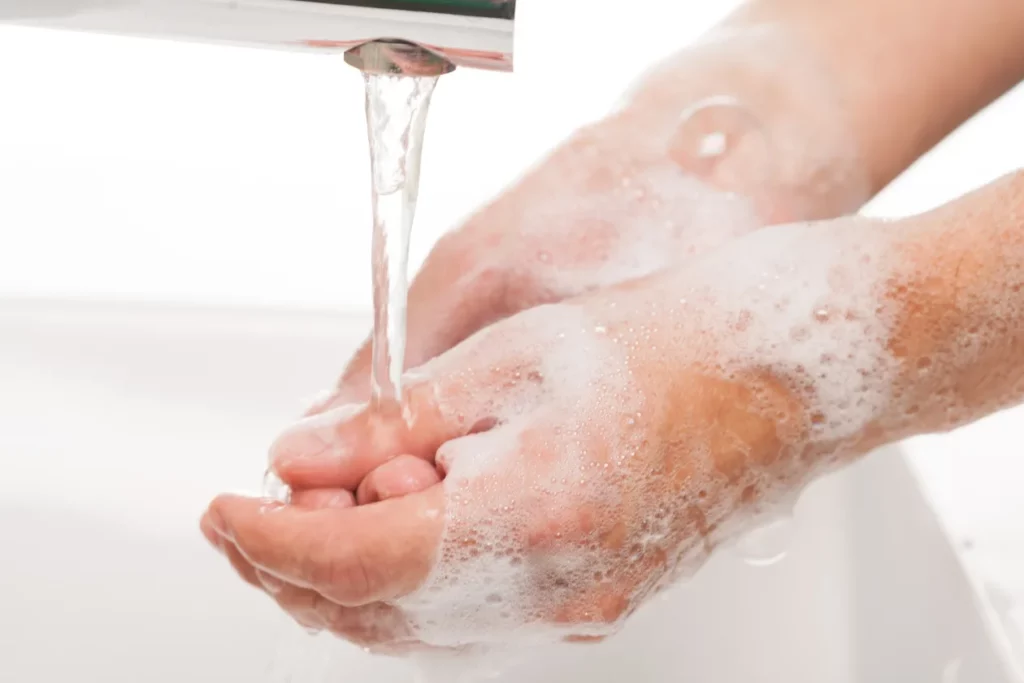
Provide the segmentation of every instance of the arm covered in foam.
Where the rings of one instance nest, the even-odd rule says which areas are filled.
[[[900,384],[908,388],[901,399],[903,409],[890,415],[887,429],[896,437],[954,428],[1024,400],[1024,172],[1016,172],[935,211],[904,221],[894,235],[896,253],[903,266],[887,281],[887,296],[896,311],[888,348],[902,367]]]

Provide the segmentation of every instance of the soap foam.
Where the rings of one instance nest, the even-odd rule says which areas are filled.
[[[494,429],[450,442],[437,455],[446,474],[447,525],[438,563],[422,590],[395,603],[409,615],[418,638],[432,645],[454,647],[472,643],[542,642],[573,636],[611,635],[648,597],[696,571],[713,547],[762,519],[767,510],[785,510],[809,476],[840,460],[870,424],[889,410],[898,363],[888,349],[891,320],[878,313],[888,269],[884,231],[858,218],[828,227],[797,225],[768,229],[721,248],[690,267],[593,297],[533,309],[471,337],[460,349],[421,368],[423,377],[445,377],[438,398],[443,410],[466,425],[491,419]],[[746,399],[745,413],[777,426],[778,452],[760,453],[758,443],[722,445],[722,426],[701,417],[702,395],[735,385]],[[688,370],[693,384],[673,387],[685,395],[665,394],[666,377]],[[692,402],[691,424],[673,425],[670,406]],[[752,381],[761,372],[776,382]]]
[[[455,385],[481,386],[481,378],[466,375],[499,373],[508,380],[499,384],[500,395],[479,400],[477,412],[462,419],[476,422],[485,412],[499,420],[499,426],[486,433],[465,437],[444,445],[437,457],[446,474],[448,524],[439,563],[426,587],[397,603],[414,618],[418,636],[433,645],[456,646],[484,640],[497,643],[536,638],[547,640],[568,629],[552,624],[554,616],[596,572],[612,570],[611,560],[585,550],[599,541],[598,533],[579,517],[579,509],[593,509],[593,521],[608,517],[599,508],[615,506],[618,495],[601,469],[607,461],[598,435],[588,425],[604,423],[602,400],[614,395],[622,410],[636,411],[641,399],[627,395],[621,358],[611,341],[593,332],[593,322],[576,307],[553,306],[534,309],[471,339],[465,346],[468,357],[503,357],[502,349],[537,362],[515,369],[476,365],[460,353],[460,367],[478,368],[455,377]],[[443,372],[444,359],[423,371]],[[551,334],[536,335],[539,326]],[[449,406],[456,413],[462,406]]]
[[[433,386],[437,407],[465,436],[441,446],[436,458],[446,477],[446,526],[436,566],[418,592],[397,601],[417,638],[435,647],[530,646],[566,638],[611,635],[648,599],[696,571],[715,547],[790,509],[807,481],[880,443],[900,437],[909,426],[959,424],[1024,391],[1019,366],[1024,316],[1024,245],[1017,218],[979,247],[969,226],[994,221],[976,209],[888,224],[860,218],[773,227],[745,236],[683,266],[571,301],[535,308],[488,328],[418,370],[415,382]],[[958,381],[964,370],[1001,358],[983,378],[986,394],[972,395],[980,385]]]

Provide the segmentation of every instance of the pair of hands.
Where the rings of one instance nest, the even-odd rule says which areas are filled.
[[[865,251],[861,225],[774,228],[754,234],[764,216],[787,217],[786,205],[761,206],[721,188],[719,168],[695,165],[680,146],[634,139],[640,127],[628,111],[577,134],[514,187],[438,244],[410,289],[406,393],[402,415],[375,412],[368,406],[370,346],[359,350],[334,392],[280,438],[272,449],[273,467],[294,492],[291,506],[229,495],[216,499],[202,519],[202,531],[247,582],[265,591],[299,622],[379,651],[404,652],[417,647],[455,647],[525,634],[589,640],[612,633],[648,596],[694,569],[741,521],[781,503],[819,468],[822,454],[866,439],[865,420],[849,420],[832,395],[851,378],[824,369],[821,360],[839,348],[854,359],[847,374],[885,362],[883,348],[845,348],[845,338],[872,333],[875,300],[855,282],[836,288],[832,279]]]

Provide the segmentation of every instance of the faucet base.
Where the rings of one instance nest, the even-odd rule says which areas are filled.
[[[434,77],[449,73],[456,68],[455,64],[440,54],[408,41],[393,39],[379,39],[364,43],[345,52],[345,61],[365,73],[378,75],[385,74],[430,77]]]

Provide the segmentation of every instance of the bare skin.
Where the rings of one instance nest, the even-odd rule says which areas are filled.
[[[418,455],[443,475],[494,444],[516,444],[501,469],[458,485],[462,508],[448,518],[448,543],[472,544],[471,535],[500,499],[514,509],[532,511],[518,531],[516,552],[530,565],[571,550],[621,569],[600,580],[574,584],[564,600],[548,603],[543,622],[569,626],[569,635],[588,636],[593,628],[619,624],[665,578],[692,571],[727,533],[729,522],[802,487],[810,479],[886,443],[915,434],[953,428],[1024,398],[1024,177],[1019,173],[929,214],[890,224],[872,222],[801,227],[803,244],[831,243],[839,232],[872,233],[881,248],[865,253],[897,264],[878,282],[878,297],[842,315],[878,314],[891,320],[883,347],[894,368],[886,404],[840,439],[814,438],[814,425],[837,417],[800,390],[801,378],[788,367],[732,355],[715,320],[723,316],[737,322],[725,331],[740,334],[746,300],[734,300],[711,281],[709,292],[643,337],[647,301],[676,301],[678,293],[705,292],[702,275],[669,271],[554,306],[538,308],[494,325],[425,366],[409,390],[410,420],[379,418],[367,408],[343,416],[330,426],[330,442],[352,481],[361,481],[378,464],[404,452]],[[264,501],[235,497],[218,498],[203,521],[204,532],[249,582],[268,589],[304,625],[325,629],[370,647],[411,648],[414,631],[394,601],[422,587],[439,556],[449,503],[445,484],[434,483],[423,491],[346,509],[287,506],[267,512]],[[593,407],[567,408],[545,394],[518,394],[513,377],[540,373],[546,349],[558,346],[559,322],[573,315],[579,309],[627,348],[640,341],[652,351],[630,357],[628,393],[648,399],[628,436],[592,418]],[[538,498],[535,483],[547,481],[570,447],[558,427],[574,428],[573,438],[587,443],[584,465],[599,480],[593,496],[586,487],[556,498]],[[665,548],[627,562],[628,551],[653,505],[672,509]],[[861,268],[861,253],[853,250],[830,269],[836,274]],[[596,400],[598,414],[607,415],[626,399],[614,392]],[[616,449],[633,437],[644,444],[630,459],[618,459]],[[785,263],[785,252],[748,262],[769,269]],[[824,329],[830,324],[808,308],[805,320]],[[509,405],[516,411],[515,430],[499,417]],[[811,375],[826,371],[823,360],[804,369]],[[822,348],[838,357],[847,347],[838,344]],[[781,345],[789,342],[791,329],[779,328]],[[753,235],[729,246],[742,250]],[[972,349],[964,351],[963,340],[974,338]],[[608,505],[605,491],[618,491]]]
[[[275,469],[296,489],[294,504],[265,515],[262,500],[218,497],[202,520],[203,532],[248,582],[267,591],[300,622],[390,652],[418,645],[414,629],[395,601],[423,586],[438,559],[448,506],[443,483],[460,439],[504,429],[482,398],[537,361],[537,351],[557,344],[544,336],[562,316],[560,306],[575,308],[627,338],[638,321],[621,314],[650,300],[675,300],[703,259],[721,249],[742,249],[763,224],[830,218],[851,212],[960,123],[1024,76],[1024,6],[1015,0],[939,1],[922,11],[920,2],[767,0],[749,4],[708,40],[652,72],[620,111],[570,139],[541,165],[438,245],[411,288],[408,366],[426,365],[410,387],[408,420],[388,418],[360,408],[368,389],[369,348],[358,352],[332,396],[275,444]],[[748,484],[749,471],[764,471],[789,494],[826,469],[905,436],[954,427],[1024,399],[1024,178],[1017,174],[934,212],[883,227],[866,221],[860,229],[885,232],[896,265],[874,311],[892,321],[885,347],[900,369],[892,383],[899,405],[837,441],[813,442],[814,425],[824,419],[781,368],[752,366],[728,376],[693,360],[692,345],[712,331],[693,326],[651,345],[678,353],[637,355],[630,361],[637,394],[656,407],[639,427],[647,444],[636,461],[610,475],[622,480],[654,469],[666,473],[604,517],[588,517],[586,500],[536,501],[510,481],[503,495],[546,512],[523,540],[525,557],[587,537],[613,558],[651,500],[700,501],[673,509],[669,553],[647,558],[641,569],[578,590],[539,617],[585,637],[595,624],[619,623],[674,568],[667,554],[682,553],[695,566],[722,539],[729,521],[766,502],[771,493]],[[680,110],[724,89],[746,103],[770,133],[774,183],[749,170],[764,162],[764,149],[742,137],[733,154],[713,169],[699,166],[676,146],[650,143],[675,140]],[[622,262],[615,245],[652,237],[634,230],[654,230],[665,259],[638,268]],[[541,472],[559,452],[521,442],[517,472]],[[665,169],[680,169],[702,183],[697,193],[664,187]],[[694,490],[692,470],[709,466],[728,483],[714,490]],[[657,218],[633,224],[593,222],[598,200],[601,211]],[[583,415],[562,411],[561,417],[598,443],[603,433]],[[806,240],[832,240],[850,224],[823,221]],[[544,444],[557,444],[556,424],[537,418],[530,430]],[[712,206],[711,224],[668,217],[702,214],[693,205]],[[552,207],[539,230],[523,207]],[[723,293],[706,312],[741,307]],[[453,376],[478,378],[472,392],[451,382]],[[745,195],[750,205],[723,203],[723,192]],[[678,310],[663,315],[700,320],[700,310]],[[672,429],[677,424],[714,425],[691,434]],[[518,346],[480,341],[507,337],[523,340]],[[977,341],[970,354],[957,353],[966,337]],[[551,276],[568,269],[573,279]],[[544,414],[543,400],[529,409]]]

